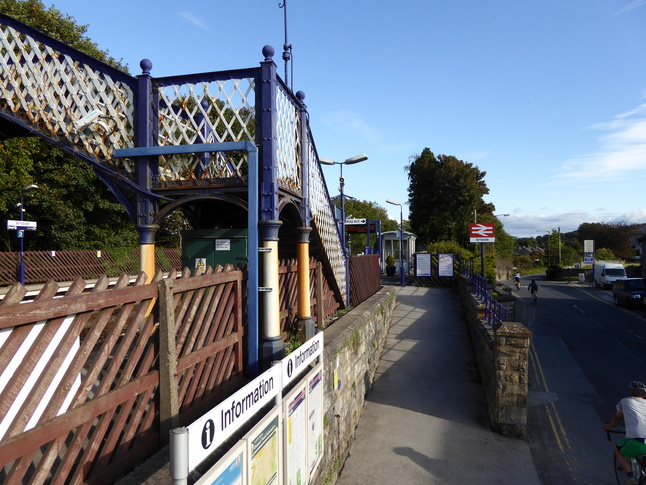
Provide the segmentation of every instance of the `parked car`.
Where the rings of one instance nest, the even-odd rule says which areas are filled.
[[[646,293],[646,286],[643,278],[626,278],[626,279],[615,280],[613,287],[613,299],[616,305],[624,304],[628,306],[638,305],[643,306]]]

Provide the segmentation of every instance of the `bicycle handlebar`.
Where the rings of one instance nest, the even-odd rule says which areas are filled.
[[[610,430],[605,430],[607,435],[608,441],[612,441],[610,434],[625,434],[625,430],[619,429],[612,429]]]

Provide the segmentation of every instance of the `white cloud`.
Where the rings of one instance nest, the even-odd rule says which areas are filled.
[[[373,130],[360,115],[349,110],[341,110],[323,116],[322,121],[325,125],[335,131],[344,133],[346,135],[354,135],[359,136],[370,142],[376,143],[380,141],[380,137]]]
[[[617,11],[615,15],[620,15],[636,8],[646,5],[646,0],[636,0],[624,7],[618,11]]]
[[[186,20],[199,28],[208,32],[211,32],[211,28],[201,20],[201,19],[189,12],[180,12],[179,15]]]
[[[618,115],[612,121],[594,124],[591,129],[600,130],[608,132],[599,138],[601,145],[599,151],[569,160],[561,167],[561,171],[556,178],[571,184],[575,180],[580,184],[591,184],[603,182],[632,179],[636,176],[646,176],[646,103],[632,110]]]

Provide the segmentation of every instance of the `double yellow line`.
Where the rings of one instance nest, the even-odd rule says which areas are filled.
[[[549,421],[552,432],[566,464],[573,481],[576,481],[576,475],[574,470],[577,460],[560,416],[558,412],[554,401],[544,404],[544,410]],[[530,363],[536,371],[536,379],[538,386],[538,390],[546,393],[550,392],[546,378],[537,353],[532,342],[529,352]]]

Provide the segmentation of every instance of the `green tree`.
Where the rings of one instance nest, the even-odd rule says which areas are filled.
[[[37,184],[39,189],[24,196],[25,219],[38,221],[38,231],[34,234],[28,233],[24,241],[26,250],[49,249],[103,249],[111,247],[137,245],[137,234],[124,209],[87,163],[38,138],[15,138],[0,142],[0,216],[6,219],[17,219],[20,214],[16,205],[20,198],[21,190],[29,184]],[[78,25],[73,18],[62,13],[53,7],[46,8],[40,0],[0,0],[0,12],[16,19],[118,69],[127,71],[126,67],[103,51],[85,35],[88,26]],[[9,232],[2,228],[3,244],[1,250],[17,249],[18,243],[14,231]]]
[[[410,221],[412,232],[415,233],[421,245],[426,246],[433,242],[445,240],[456,241],[462,245],[468,244],[468,224],[474,221],[474,211],[479,216],[485,214],[492,214],[494,210],[493,204],[483,202],[483,196],[490,192],[484,181],[485,172],[479,170],[477,166],[447,155],[440,155],[436,157],[430,149],[426,148],[420,154],[412,157],[410,165],[406,167],[409,179],[409,189]]]
[[[581,243],[585,240],[593,240],[595,244],[595,248],[605,248],[611,251],[619,258],[628,259],[633,257],[634,251],[632,244],[632,238],[636,233],[636,229],[634,225],[630,225],[624,222],[615,222],[613,223],[584,223],[579,226],[578,231],[578,238]]]
[[[73,17],[59,11],[53,6],[48,8],[39,0],[0,0],[0,12],[13,18],[97,59],[123,71],[127,72],[127,66],[111,57],[108,52],[101,49],[85,35],[88,25],[78,25]]]
[[[19,213],[16,204],[20,199],[20,190],[33,182],[40,188],[24,196],[25,219],[38,221],[38,229],[34,234],[28,233],[24,241],[26,250],[97,249],[106,249],[110,247],[133,246],[137,244],[137,234],[126,212],[86,162],[74,157],[39,139],[31,138],[17,138],[0,143],[0,187],[7,188],[0,194],[0,216],[4,219],[18,219]],[[4,250],[18,249],[14,231],[7,232],[4,227]]]

